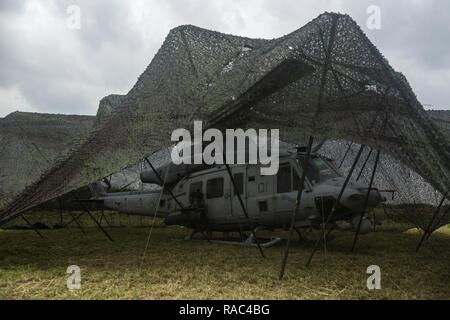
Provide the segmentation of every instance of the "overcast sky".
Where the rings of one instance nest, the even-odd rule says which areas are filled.
[[[405,74],[422,103],[435,109],[450,109],[450,0],[398,0],[394,1],[362,0],[197,0],[150,1],[146,0],[0,0],[0,118],[16,110],[55,113],[80,114],[96,114],[99,99],[111,93],[124,94],[128,92],[154,56],[170,29],[181,24],[191,24],[227,33],[251,37],[275,38],[296,30],[324,11],[348,13],[357,21],[369,37],[397,70]],[[365,12],[370,5],[378,5],[381,10],[381,30],[370,30],[366,27],[369,15]],[[67,8],[75,4],[81,9],[81,30],[67,28]]]

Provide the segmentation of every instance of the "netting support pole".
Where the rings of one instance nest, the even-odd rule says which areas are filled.
[[[362,175],[369,160],[371,155],[372,155],[373,150],[371,149],[367,156],[365,161],[364,162],[359,174],[358,175],[356,179],[356,181],[359,181]]]
[[[345,160],[346,159],[353,144],[353,142],[349,142],[351,143],[349,144],[347,149],[342,159],[338,168],[341,169]]]
[[[148,159],[149,158],[144,158],[144,160],[148,163],[152,170],[160,182],[160,183],[163,188],[163,190],[168,192],[173,200],[175,201],[183,212],[186,212],[186,210],[182,203],[179,201],[170,188],[167,188],[164,181],[161,176],[156,169]],[[203,231],[199,231],[205,239],[210,243],[211,243],[211,241],[207,235]],[[190,217],[189,213],[184,213],[188,215],[190,221]]]
[[[290,227],[289,231],[289,235],[287,241],[281,266],[279,274],[279,280],[283,279],[288,258],[290,247],[292,239],[295,229],[295,223],[300,210],[300,204],[303,192],[306,179],[306,175],[309,165],[309,161],[311,156],[311,152],[313,141],[313,137],[311,136],[308,143],[306,156],[303,162],[302,172],[299,189],[297,195],[296,203],[295,208],[292,214]]]
[[[248,222],[251,229],[252,234],[258,248],[262,257],[265,258],[265,256],[256,234],[255,230],[252,228],[252,224],[249,215],[242,199],[241,195],[234,178],[230,167],[229,164],[225,164],[227,172],[229,176],[233,186],[234,191],[237,195],[240,205]]]
[[[335,212],[336,211],[342,197],[355,169],[358,162],[365,148],[365,145],[361,145],[356,157],[350,170],[343,185],[339,194],[327,219],[325,223],[325,227],[330,223]],[[334,227],[330,227],[329,231],[325,234],[325,228],[321,235],[321,239],[317,240],[313,249],[306,264],[306,267],[309,267],[311,263],[315,253],[317,250],[321,242],[326,240],[331,233],[334,229]]]
[[[59,205],[60,221],[60,225],[62,228],[63,224],[63,205],[62,200],[63,199],[59,198]]]
[[[105,220],[105,221],[109,228],[112,228],[111,225],[108,220],[105,213],[103,208],[102,207],[101,216],[101,221]]]
[[[111,242],[114,242],[113,238],[109,235],[109,233],[105,230],[94,216],[86,206],[82,203],[74,192],[70,192],[71,196],[78,202],[79,202],[84,211],[87,213],[97,226],[105,235]]]
[[[419,252],[420,249],[424,241],[429,238],[432,232],[433,225],[434,221],[437,217],[439,213],[441,208],[445,201],[449,193],[449,191],[447,191],[443,196],[443,197],[437,208],[434,213],[432,218],[430,221],[428,226],[426,230],[424,230],[424,233],[421,239],[416,248],[416,253]]]
[[[437,227],[441,226],[440,225],[448,214],[450,213],[450,205],[447,209],[436,224],[434,225]],[[431,237],[432,233],[433,232],[430,232],[427,237],[426,240],[427,240]]]
[[[363,219],[371,193],[373,184],[377,169],[380,157],[380,151],[378,151],[376,155],[376,157],[375,162],[370,181],[366,195],[360,218],[358,224],[357,230],[356,230],[353,242],[351,251],[354,252],[361,227]]]
[[[66,227],[68,226],[74,222],[76,222],[76,223],[78,227],[82,232],[85,236],[86,234],[83,227],[82,228],[81,224],[78,219],[83,215],[84,215],[84,212],[78,215],[79,216],[74,216],[74,214],[70,211],[68,211],[72,218],[72,220],[65,224],[64,227]]]
[[[39,235],[40,238],[46,238],[29,222],[28,218],[27,220],[23,214],[21,217],[34,232]]]

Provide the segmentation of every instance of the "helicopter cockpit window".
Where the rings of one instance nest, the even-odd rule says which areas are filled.
[[[207,181],[207,199],[211,199],[218,198],[222,197],[224,193],[224,179],[222,178],[215,178],[217,179],[212,179]]]
[[[313,184],[319,183],[339,176],[337,172],[323,159],[317,156],[311,158],[307,174],[309,181]],[[300,164],[303,160],[303,157],[300,158]]]
[[[277,193],[281,194],[282,193],[287,193],[291,192],[291,168],[290,164],[282,164],[279,169],[277,176]]]

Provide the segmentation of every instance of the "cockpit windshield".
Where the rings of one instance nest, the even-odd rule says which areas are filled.
[[[339,177],[339,175],[331,165],[327,161],[322,158],[318,156],[311,156],[308,169],[307,176],[308,180],[313,184],[316,184],[334,178]],[[299,162],[302,167],[304,160],[304,156],[300,156]]]

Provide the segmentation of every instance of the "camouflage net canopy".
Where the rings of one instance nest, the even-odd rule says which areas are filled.
[[[282,139],[295,142],[311,134],[318,139],[339,139],[367,145],[390,155],[415,171],[442,194],[450,189],[450,140],[441,129],[432,122],[418,101],[404,77],[392,69],[388,63],[349,16],[330,13],[325,13],[298,30],[281,38],[272,40],[252,39],[223,34],[191,26],[182,26],[172,30],[151,63],[128,94],[117,99],[117,107],[110,108],[99,117],[88,136],[77,139],[70,152],[64,153],[57,159],[50,159],[51,163],[37,179],[35,174],[17,181],[15,197],[7,201],[0,213],[0,219],[5,220],[48,200],[52,199],[126,168],[155,151],[171,145],[170,137],[173,130],[181,127],[191,129],[194,120],[203,120],[205,127],[228,128],[279,128]],[[14,161],[17,157],[7,160],[5,155],[1,161]],[[23,153],[21,160],[29,156]]]
[[[33,181],[37,180],[45,171],[51,168],[55,161],[61,154],[68,153],[74,146],[74,140],[78,137],[86,136],[90,131],[95,120],[94,116],[61,115],[15,112],[0,120],[0,209],[4,206]]]

